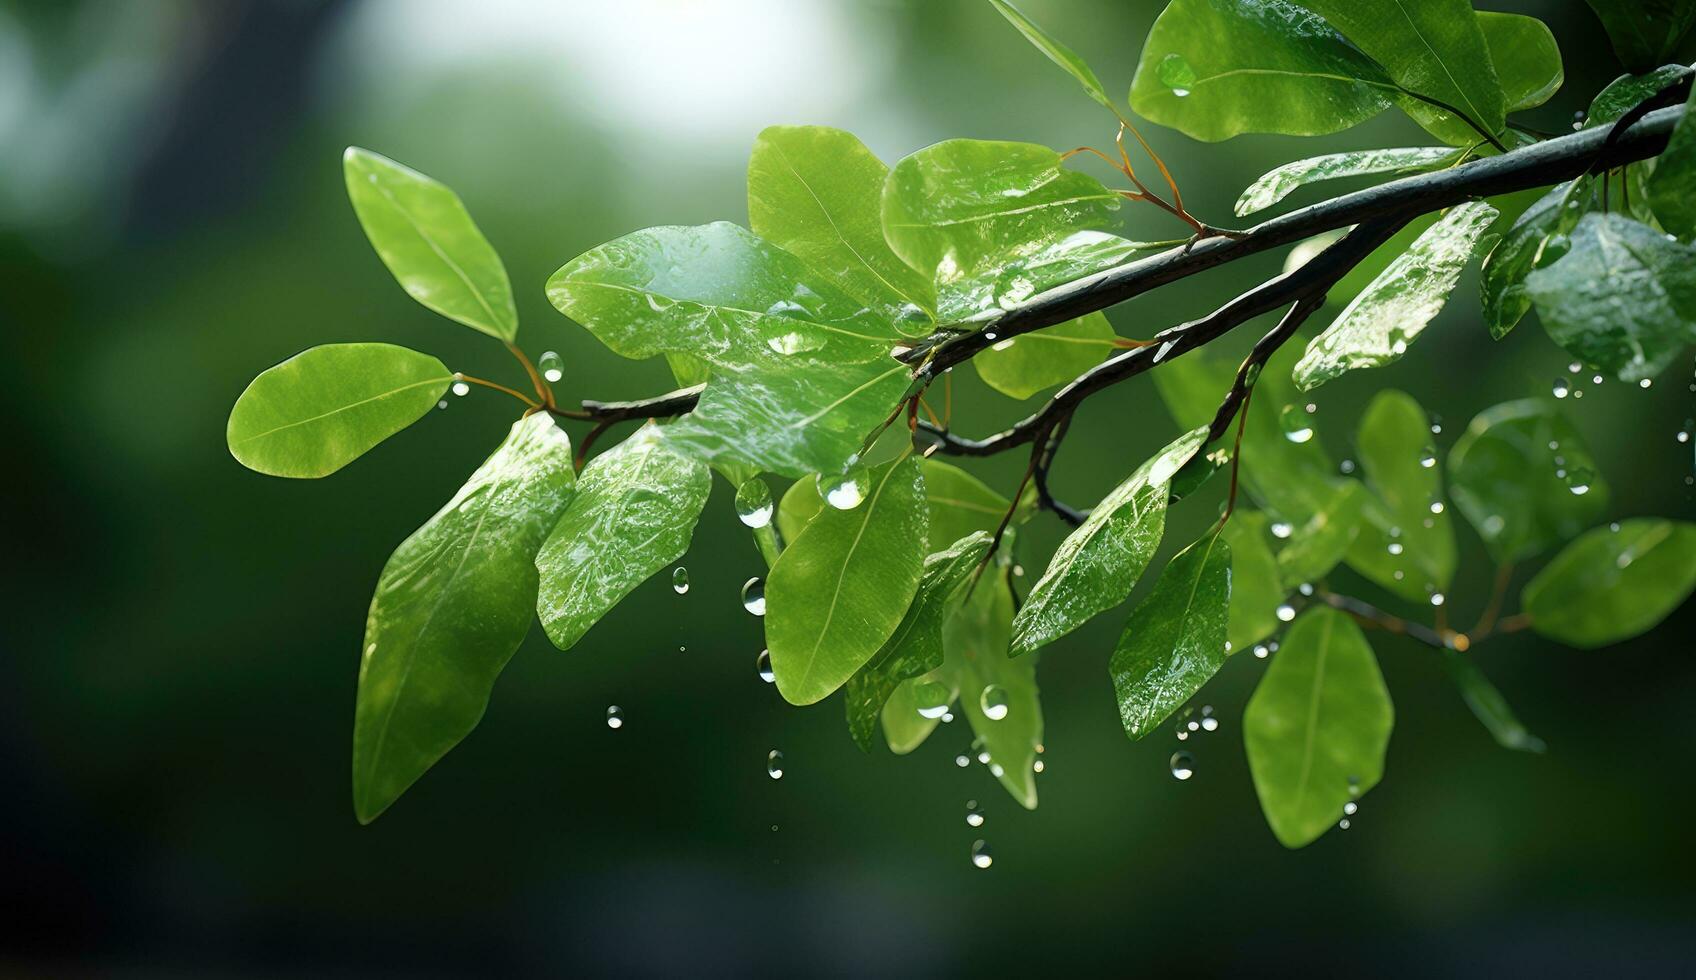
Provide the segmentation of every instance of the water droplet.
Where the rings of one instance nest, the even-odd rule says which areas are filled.
[[[1388,544],[1387,549],[1388,554],[1394,556],[1401,555],[1404,550],[1404,546],[1399,542],[1393,541]]]
[[[971,849],[971,860],[974,867],[981,869],[987,869],[993,864],[993,858],[990,849],[986,842],[980,839],[974,842]]]
[[[455,381],[452,386],[451,390],[455,396],[462,397],[466,396],[470,390],[469,384],[463,381]]]
[[[980,708],[987,719],[994,721],[1000,721],[1007,717],[1009,709],[1007,692],[1000,686],[992,684],[984,688],[980,695]]]
[[[1295,609],[1289,603],[1279,604],[1275,611],[1277,618],[1283,622],[1291,622],[1295,617]]]
[[[1444,605],[1445,597],[1442,592],[1433,592],[1429,598],[1430,605],[1435,607]]]
[[[1553,383],[1552,388],[1552,392],[1555,398],[1560,399],[1566,398],[1570,393],[1570,384],[1565,377],[1557,377]]]
[[[1438,435],[1442,433],[1442,420],[1440,415],[1433,413],[1430,417],[1430,430],[1433,435]]]
[[[449,403],[445,399],[438,401],[436,408],[440,410],[447,408]]]
[[[1311,583],[1303,582],[1298,587],[1297,591],[1303,596],[1311,596],[1314,592],[1314,587]]]
[[[924,681],[914,685],[913,694],[919,716],[928,719],[939,719],[948,712],[948,708],[952,698],[952,693],[947,685],[937,681]]]
[[[916,304],[907,303],[902,305],[895,318],[894,324],[898,332],[906,336],[923,336],[931,333],[934,328],[934,319]]]
[[[945,711],[941,718],[941,722],[944,724],[949,724],[953,722],[955,718],[951,711]]]
[[[992,759],[987,749],[980,748],[976,755],[977,761],[981,764],[988,765]]]
[[[976,799],[967,801],[966,822],[968,826],[975,827],[979,827],[983,825],[985,821],[985,816]]]
[[[1688,428],[1679,431],[1676,435],[1676,441],[1681,444],[1684,444],[1689,442],[1691,438],[1691,433]]]
[[[1045,771],[1045,765],[1044,760],[1038,759],[1033,762],[1033,772],[1040,774]]]
[[[1572,125],[1572,129],[1576,131],[1582,129],[1587,118],[1587,111],[1580,109],[1573,114]]]
[[[756,658],[756,666],[757,674],[762,681],[769,684],[774,682],[774,674],[768,649],[762,649]]]
[[[1346,476],[1354,473],[1356,469],[1356,463],[1352,459],[1344,458],[1339,465],[1339,472]]]
[[[774,780],[781,779],[784,774],[783,766],[784,754],[779,750],[773,749],[768,753],[766,770],[770,778]]]
[[[1346,817],[1339,820],[1338,826],[1340,830],[1348,830],[1351,826],[1351,821]]]
[[[1358,797],[1361,792],[1359,776],[1347,776],[1348,790],[1350,797]]]
[[[1302,444],[1311,440],[1314,433],[1313,427],[1307,413],[1297,406],[1290,405],[1284,407],[1280,415],[1280,425],[1286,439],[1293,443]]]
[[[997,306],[1004,310],[1013,310],[1036,292],[1036,284],[1019,266],[1013,266],[1002,272],[992,283],[992,296]],[[993,330],[985,333],[985,339],[993,341],[997,338]]]
[[[1598,373],[1593,375],[1592,379],[1592,383],[1596,385],[1600,385],[1604,383],[1605,379],[1603,375]]]
[[[624,724],[624,713],[621,707],[617,705],[610,705],[606,711],[606,724],[609,729],[620,729]]]
[[[1170,774],[1176,779],[1182,781],[1190,779],[1194,773],[1194,760],[1190,753],[1183,751],[1179,751],[1172,754],[1169,761]]]
[[[998,763],[991,762],[988,767],[992,776],[998,779],[1004,775],[1004,768]]]
[[[1288,539],[1294,531],[1292,525],[1286,522],[1274,522],[1270,527],[1271,532],[1275,538],[1282,539]]]
[[[1256,644],[1253,648],[1253,654],[1256,659],[1266,659],[1270,653],[1270,648],[1265,644]]]
[[[759,529],[769,525],[773,516],[774,506],[773,499],[769,486],[761,477],[756,476],[746,481],[738,488],[734,502],[738,517],[742,523],[751,528]]]
[[[1572,494],[1581,496],[1589,492],[1593,480],[1593,473],[1588,467],[1576,466],[1566,476],[1567,487]]]
[[[1197,80],[1196,72],[1184,57],[1176,53],[1168,53],[1157,66],[1156,72],[1159,82],[1168,87],[1174,96],[1180,98],[1187,97]]]
[[[545,380],[550,383],[556,383],[563,379],[563,360],[557,352],[551,350],[542,354],[538,361],[538,366]]]
[[[1214,712],[1214,708],[1210,705],[1204,705],[1201,710],[1201,714],[1200,725],[1202,730],[1208,732],[1213,732],[1217,730],[1219,726],[1219,721]]]
[[[863,468],[854,468],[847,473],[826,477],[823,473],[816,477],[817,492],[831,506],[839,510],[852,510],[861,503],[868,488],[868,476]]]
[[[1567,367],[1568,372],[1574,374],[1582,373],[1583,368],[1582,362],[1577,361],[1572,361]]]
[[[1345,816],[1354,816],[1358,811],[1358,803],[1352,800],[1344,803],[1343,812]]]
[[[681,595],[688,592],[690,583],[688,570],[683,566],[678,566],[674,571],[672,579],[672,585],[674,592]]]
[[[755,616],[764,617],[766,610],[766,605],[763,579],[755,577],[745,582],[741,592],[741,601],[746,611]]]
[[[768,336],[766,340],[767,346],[776,353],[788,356],[815,350],[823,346],[823,342],[797,331],[786,331]]]
[[[970,765],[971,759],[969,753],[961,753],[955,756],[955,763],[957,767],[966,768]]]
[[[1644,378],[1639,380],[1638,384],[1641,389],[1649,389],[1652,385],[1652,379],[1648,378]]]
[[[1434,501],[1430,504],[1429,511],[1433,514],[1442,514],[1446,508],[1442,501]]]
[[[1437,462],[1437,457],[1435,448],[1427,445],[1422,451],[1419,461],[1421,468],[1434,468]]]

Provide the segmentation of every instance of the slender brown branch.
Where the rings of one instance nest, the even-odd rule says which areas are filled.
[[[1061,520],[1074,527],[1081,525],[1087,515],[1057,499],[1051,492],[1048,485],[1048,476],[1059,447],[1071,423],[1072,416],[1067,415],[1057,422],[1052,432],[1046,440],[1033,468],[1032,477],[1040,505],[1056,514]]]
[[[1421,623],[1393,615],[1362,600],[1326,591],[1316,592],[1315,598],[1334,608],[1345,612],[1368,624],[1387,631],[1404,635],[1430,646],[1440,649],[1451,649],[1451,644],[1445,635]]]
[[[541,404],[550,408],[555,404],[551,388],[546,385],[533,364],[523,350],[513,343],[507,342],[506,347],[523,366],[531,381]]]
[[[510,387],[491,381],[459,372],[455,372],[454,376],[455,380],[477,385],[500,391],[513,397],[524,403],[531,411],[543,407],[534,400]]]

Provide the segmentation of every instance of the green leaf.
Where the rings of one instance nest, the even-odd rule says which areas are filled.
[[[1040,243],[1021,243],[1010,238],[1006,244],[1010,258],[1000,262],[986,257],[979,266],[966,270],[942,266],[946,274],[938,300],[938,319],[945,323],[955,324],[992,318],[1042,292],[1122,264],[1146,251],[1169,247],[1169,243],[1134,242],[1096,230],[1065,231],[1070,225],[1056,225]]]
[[[1349,553],[1361,530],[1363,514],[1369,496],[1358,481],[1349,480],[1333,484],[1328,500],[1292,532],[1289,542],[1277,555],[1280,582],[1287,590],[1323,579]]]
[[[943,630],[945,622],[960,604],[966,586],[988,550],[992,538],[988,532],[978,531],[927,557],[918,588],[898,627],[877,653],[849,679],[845,692],[849,732],[862,750],[869,751],[883,707],[900,683],[939,668],[944,662]]]
[[[1128,736],[1135,741],[1153,730],[1200,690],[1223,665],[1227,654],[1227,627],[1231,598],[1231,550],[1216,529],[1173,556],[1152,589],[1129,617],[1110,662],[1109,673],[1115,688],[1121,721]]]
[[[1593,100],[1586,114],[1583,128],[1587,129],[1614,123],[1635,107],[1690,73],[1692,69],[1683,65],[1673,64],[1663,66],[1639,75],[1622,75],[1602,89]]]
[[[1148,565],[1162,537],[1171,477],[1206,441],[1205,425],[1184,434],[1150,458],[1102,500],[1056,550],[1048,566],[1014,619],[1012,649],[1015,658],[1053,642],[1099,614],[1124,602]]]
[[[350,200],[366,235],[384,263],[409,295],[431,310],[508,343],[516,337],[518,322],[510,282],[502,261],[469,216],[460,198],[447,186],[381,155],[354,146],[344,153],[344,176]]]
[[[1095,73],[1075,52],[1052,37],[1011,4],[1001,0],[990,0],[991,4],[1032,44],[1080,83],[1088,95],[1117,116],[1118,112]]]
[[[1444,501],[1442,475],[1427,415],[1418,402],[1404,392],[1388,389],[1378,392],[1362,415],[1356,440],[1357,452],[1367,481],[1384,513],[1384,523],[1366,521],[1349,555],[1350,565],[1388,590],[1413,601],[1424,601],[1434,592],[1447,592],[1458,561],[1453,531]]]
[[[1696,239],[1696,88],[1691,99],[1686,101],[1685,110],[1670,138],[1666,149],[1657,160],[1647,180],[1645,196],[1656,220],[1668,231],[1686,242]]]
[[[1275,613],[1286,593],[1280,581],[1277,561],[1266,541],[1267,519],[1264,514],[1238,508],[1226,523],[1222,535],[1231,552],[1231,583],[1227,638],[1231,652],[1242,651],[1273,634],[1281,624]]]
[[[1655,627],[1686,600],[1696,586],[1696,523],[1642,518],[1590,530],[1568,544],[1522,591],[1522,605],[1537,633],[1568,645],[1583,648],[1598,648],[1635,637]]]
[[[1373,788],[1380,780],[1393,721],[1393,707],[1373,653],[1359,627],[1342,612],[1326,607],[1311,607],[1294,622],[1247,705],[1243,720],[1246,751],[1254,784],[1269,825],[1280,843],[1293,850],[1311,843],[1339,821],[1345,805]]]
[[[582,471],[576,494],[535,558],[541,579],[535,608],[549,638],[561,650],[570,649],[598,621],[638,585],[682,556],[687,550],[696,523],[711,491],[711,474],[705,465],[674,452],[666,443],[666,428],[649,424],[615,448],[594,458]]]
[[[1457,507],[1479,534],[1497,564],[1527,559],[1579,533],[1605,509],[1609,491],[1579,433],[1552,403],[1535,398],[1496,405],[1475,417],[1449,453],[1450,492]],[[1574,487],[1585,487],[1584,493],[1574,493]]]
[[[820,512],[783,551],[766,582],[766,639],[779,692],[794,705],[814,704],[836,690],[877,653],[899,625],[919,583],[926,551],[927,529],[924,482],[918,459],[910,457],[866,470],[864,499],[851,510],[828,507]]]
[[[484,712],[493,684],[529,630],[537,584],[534,555],[572,496],[574,480],[569,440],[545,412],[515,422],[507,438],[445,507],[398,547],[385,566],[369,610],[360,669],[353,744],[354,804],[359,821],[368,824],[475,727]]]
[[[1177,129],[1198,140],[1219,141],[1247,132],[1314,136],[1342,131],[1377,115],[1388,107],[1396,88],[1384,68],[1312,12],[1286,0],[1173,0],[1157,18],[1146,40],[1130,93],[1131,108],[1147,119]]]
[[[1679,42],[1696,21],[1696,3],[1691,0],[1586,0],[1604,26],[1620,61],[1632,72],[1644,72],[1659,64],[1672,54]]]
[[[1505,699],[1472,660],[1452,649],[1444,649],[1443,654],[1444,666],[1459,689],[1465,702],[1474,715],[1486,728],[1500,746],[1512,750],[1539,753],[1545,752],[1545,743],[1526,729]]]
[[[1564,69],[1558,45],[1549,27],[1538,18],[1516,14],[1478,11],[1476,17],[1487,44],[1491,61],[1504,94],[1507,111],[1511,113],[1534,108],[1547,102],[1564,83]]]
[[[1244,190],[1235,205],[1235,214],[1245,216],[1274,205],[1301,187],[1311,183],[1349,177],[1391,173],[1401,175],[1441,169],[1458,161],[1462,151],[1447,146],[1389,148],[1328,154],[1296,161],[1279,167],[1265,174]]]
[[[1393,82],[1405,91],[1447,104],[1464,114],[1490,134],[1500,133],[1504,126],[1507,103],[1483,30],[1469,0],[1303,0],[1303,5],[1324,18],[1369,57],[1384,66]],[[1429,132],[1453,146],[1472,146],[1484,138],[1477,130],[1451,113],[1408,95],[1398,100],[1404,111]]]
[[[1072,321],[1003,340],[972,358],[978,374],[991,388],[1017,399],[1026,399],[1048,388],[1068,382],[1098,364],[1115,351],[1116,334],[1104,315],[1097,312]]]
[[[711,364],[711,376],[695,410],[670,427],[669,438],[718,464],[728,459],[762,471],[794,476],[817,472],[838,472],[900,400],[911,383],[911,369],[889,356],[901,338],[891,322],[841,290],[798,258],[736,226],[723,222],[697,227],[662,227],[636,232],[593,249],[564,266],[549,279],[548,294],[555,306],[590,329],[604,344],[623,357],[644,358],[662,354],[689,354]]]
[[[940,716],[928,717],[920,712],[922,706],[914,693],[920,684],[942,683],[941,676],[944,672],[938,669],[935,674],[906,680],[898,684],[881,710],[880,717],[885,739],[894,755],[905,755],[917,749],[940,723]],[[946,688],[947,700],[952,702],[956,693],[952,688]]]
[[[1037,657],[1014,658],[1008,651],[1013,611],[1013,595],[1004,571],[995,575],[986,574],[960,611],[945,624],[944,642],[947,659],[944,670],[951,673],[961,708],[982,749],[988,753],[990,771],[1015,799],[1028,810],[1037,808],[1037,794],[1033,766],[1043,735],[1043,720],[1035,672]],[[993,716],[985,706],[994,708]]]
[[[1009,501],[971,474],[950,464],[934,459],[925,459],[922,464],[926,489],[930,536],[933,545],[947,545],[978,531],[993,533],[1010,507]],[[1016,512],[1012,524],[1022,523],[1021,515]]]
[[[886,244],[881,225],[881,198],[888,169],[859,139],[844,131],[820,126],[770,126],[755,141],[748,169],[749,217],[753,231],[767,241],[794,254],[845,293],[887,315],[905,333],[921,335],[931,332],[933,322],[923,309],[934,304],[931,281],[901,261]]]
[[[1554,187],[1516,220],[1484,260],[1481,272],[1481,288],[1485,321],[1493,337],[1499,340],[1506,336],[1531,307],[1532,303],[1525,282],[1532,271],[1555,260],[1568,249],[1570,235],[1584,212],[1584,205],[1589,196],[1587,183],[1576,187],[1571,181]]]
[[[1618,214],[1586,214],[1571,236],[1571,249],[1555,262],[1528,275],[1525,287],[1550,337],[1575,357],[1626,381],[1650,379],[1664,371],[1696,338],[1696,248],[1681,244],[1637,221]]]
[[[230,452],[243,466],[268,475],[301,478],[328,476],[429,412],[451,385],[454,376],[438,359],[403,347],[377,343],[323,345],[303,352],[259,374],[240,395],[228,419],[226,437]]]
[[[1356,368],[1380,367],[1398,360],[1431,320],[1440,312],[1483,235],[1498,216],[1497,210],[1484,202],[1470,202],[1455,207],[1423,234],[1353,301],[1309,346],[1293,372],[1297,385],[1305,392]]]

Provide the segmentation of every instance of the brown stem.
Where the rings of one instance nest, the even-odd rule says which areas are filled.
[[[516,390],[498,383],[459,372],[455,372],[454,376],[455,380],[478,385],[500,391],[512,396],[522,402],[532,411],[544,407]]]

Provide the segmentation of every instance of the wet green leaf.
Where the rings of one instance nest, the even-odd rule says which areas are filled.
[[[924,482],[918,459],[910,457],[866,470],[864,498],[852,509],[824,508],[790,543],[773,567],[766,586],[766,639],[779,692],[792,704],[815,704],[836,690],[877,653],[899,625],[919,584],[926,551],[927,531]]]
[[[1108,667],[1116,693],[1121,721],[1128,736],[1135,741],[1153,730],[1200,690],[1225,662],[1232,579],[1231,549],[1215,529],[1174,556],[1126,623]]]
[[[636,232],[593,249],[564,266],[547,283],[553,305],[590,329],[604,344],[624,357],[644,358],[661,354],[687,354],[711,364],[711,376],[695,410],[670,427],[669,438],[716,463],[731,459],[760,471],[795,476],[816,472],[839,472],[870,432],[885,419],[909,387],[911,370],[888,355],[901,336],[887,318],[879,316],[793,255],[733,225],[723,222],[697,227],[662,227]]]
[[[1511,750],[1541,753],[1545,751],[1546,746],[1543,740],[1532,734],[1519,720],[1506,700],[1473,661],[1453,649],[1444,649],[1443,662],[1469,709],[1485,727],[1500,746]]]
[[[537,584],[534,555],[570,499],[574,482],[570,441],[545,412],[515,422],[507,438],[444,508],[399,546],[383,569],[368,615],[360,672],[353,745],[354,804],[361,823],[373,820],[479,723],[495,680],[529,631]]]
[[[1625,381],[1649,380],[1664,371],[1696,338],[1696,250],[1621,214],[1585,214],[1571,236],[1571,249],[1556,261],[1529,274],[1525,287],[1550,337],[1573,356]]]
[[[514,340],[518,323],[509,277],[498,255],[473,222],[458,196],[445,185],[374,152],[350,146],[344,154],[344,175],[350,201],[371,244],[405,291],[421,304],[449,318],[504,341]]]
[[[1387,388],[1375,396],[1362,415],[1355,444],[1367,483],[1384,513],[1382,521],[1365,521],[1348,557],[1350,565],[1388,590],[1410,600],[1423,601],[1434,591],[1447,592],[1458,561],[1453,530],[1444,500],[1442,474],[1427,415],[1418,402],[1404,392]]]
[[[1395,259],[1377,279],[1350,303],[1331,325],[1311,342],[1293,374],[1300,389],[1310,390],[1350,370],[1382,366],[1398,360],[1427,324],[1440,312],[1483,235],[1498,216],[1497,210],[1484,202],[1471,202],[1455,207],[1416,240],[1408,251]]]
[[[1622,75],[1602,89],[1593,100],[1586,114],[1583,128],[1587,129],[1614,123],[1636,106],[1691,72],[1688,66],[1674,64],[1662,66],[1646,73]]]
[[[1516,14],[1478,11],[1476,17],[1487,44],[1491,61],[1504,94],[1507,111],[1511,113],[1534,108],[1547,102],[1564,83],[1564,69],[1558,45],[1549,27],[1538,18]]]
[[[450,386],[453,376],[438,359],[403,347],[377,343],[327,345],[311,348],[259,374],[237,400],[228,420],[226,435],[230,452],[243,466],[268,475],[311,479],[331,474],[428,413]]]
[[[1124,602],[1148,565],[1162,537],[1171,477],[1205,443],[1206,427],[1200,427],[1179,437],[1148,460],[1102,500],[1056,550],[1040,580],[1036,583],[1014,620],[1012,650],[1016,658],[1055,641],[1097,615]]]
[[[936,675],[909,679],[898,684],[883,707],[879,717],[886,741],[894,755],[905,755],[917,749],[940,723],[940,717],[927,717],[918,710],[921,706],[915,694],[917,686],[924,683],[941,683],[939,676],[944,672],[937,670]],[[948,687],[947,696],[951,703],[957,692]]]
[[[1653,171],[1647,179],[1644,195],[1633,194],[1634,203],[1641,198],[1646,200],[1655,218],[1665,230],[1688,242],[1696,238],[1696,89],[1686,104],[1684,114],[1673,131],[1666,149],[1656,161]]]
[[[1369,495],[1358,481],[1348,480],[1333,484],[1328,498],[1304,523],[1294,528],[1287,543],[1277,556],[1280,581],[1286,590],[1321,580],[1349,553],[1361,530]]]
[[[1455,504],[1478,533],[1498,565],[1529,558],[1579,533],[1605,510],[1609,490],[1577,429],[1548,401],[1529,399],[1496,405],[1475,417],[1451,450],[1448,459],[1450,491]],[[1574,486],[1585,488],[1583,493],[1574,493]]]
[[[1343,613],[1327,607],[1312,607],[1294,622],[1247,705],[1243,722],[1248,761],[1262,809],[1275,836],[1286,848],[1301,848],[1321,836],[1342,818],[1344,805],[1378,784],[1393,723],[1393,707],[1373,653],[1359,627]]]
[[[1235,214],[1245,216],[1274,205],[1301,187],[1311,183],[1350,177],[1381,174],[1403,175],[1440,169],[1458,161],[1463,151],[1447,146],[1390,148],[1333,153],[1292,162],[1269,171],[1244,190],[1235,205]]]
[[[886,244],[881,225],[881,198],[888,168],[850,132],[819,126],[772,126],[763,131],[755,142],[748,169],[749,216],[752,230],[763,239],[794,254],[848,295],[882,312],[907,334],[922,335],[930,333],[933,323],[923,310],[934,302],[930,279],[902,262]]]
[[[1227,638],[1232,652],[1245,650],[1274,633],[1280,625],[1275,612],[1286,595],[1281,583],[1276,559],[1267,542],[1267,517],[1262,513],[1247,511],[1239,508],[1226,524],[1221,536],[1231,549],[1231,583]]]
[[[711,474],[704,464],[677,453],[667,445],[665,428],[650,424],[613,449],[592,459],[582,472],[575,495],[535,558],[541,579],[535,609],[550,640],[562,650],[570,649],[589,629],[637,586],[684,555],[711,489]]]
[[[1142,253],[1168,247],[1169,243],[1134,242],[1104,232],[1091,230],[1066,231],[1071,225],[1058,225],[1040,242],[1027,246],[1009,240],[1009,258],[1005,261],[985,260],[980,266],[966,270],[943,268],[938,301],[938,319],[945,323],[959,323],[989,318],[1044,291],[1125,263]]]
[[[1095,73],[1086,62],[1072,50],[1055,39],[1010,3],[1000,0],[990,0],[991,4],[1028,40],[1052,61],[1063,69],[1081,84],[1088,95],[1101,105],[1117,115],[1117,111]]]
[[[925,459],[922,464],[926,488],[930,534],[933,547],[943,547],[977,531],[994,532],[1009,508],[1009,501],[971,474],[953,465],[934,459]],[[1021,523],[1020,515],[1015,514],[1014,523]]]
[[[1147,37],[1130,94],[1130,104],[1139,115],[1200,140],[1219,141],[1247,132],[1319,136],[1344,130],[1377,115],[1389,106],[1396,89],[1385,69],[1312,12],[1287,0],[1173,0],[1162,12]]]
[[[1014,603],[1005,572],[992,575],[987,572],[964,606],[945,626],[944,642],[947,659],[944,668],[954,679],[953,687],[959,692],[961,710],[989,759],[990,772],[1025,809],[1036,809],[1037,795],[1033,766],[1043,735],[1043,719],[1035,672],[1037,656],[1014,658],[1008,650]]]
[[[1536,632],[1570,646],[1595,649],[1635,637],[1655,627],[1686,600],[1696,586],[1696,523],[1645,518],[1624,521],[1614,526],[1593,528],[1567,545],[1522,591],[1522,605]]]
[[[1582,216],[1589,197],[1587,187],[1576,187],[1568,181],[1553,188],[1515,221],[1483,262],[1480,281],[1485,321],[1493,337],[1498,340],[1506,336],[1531,307],[1532,302],[1524,282],[1532,271],[1555,260],[1568,249],[1570,234]]]
[[[845,692],[848,724],[851,735],[862,750],[869,751],[883,707],[900,683],[939,668],[944,662],[943,632],[945,623],[964,599],[964,590],[992,542],[989,532],[977,531],[926,557],[917,592],[898,626],[876,654],[849,679]]]
[[[1048,388],[1065,383],[1100,363],[1115,351],[1116,334],[1103,313],[1091,313],[1085,317],[1004,340],[973,358],[974,365],[980,377],[991,387],[1013,398],[1026,399]]]
[[[1620,61],[1632,72],[1644,72],[1661,63],[1672,54],[1678,43],[1696,21],[1696,3],[1691,0],[1586,0],[1604,26]]]

